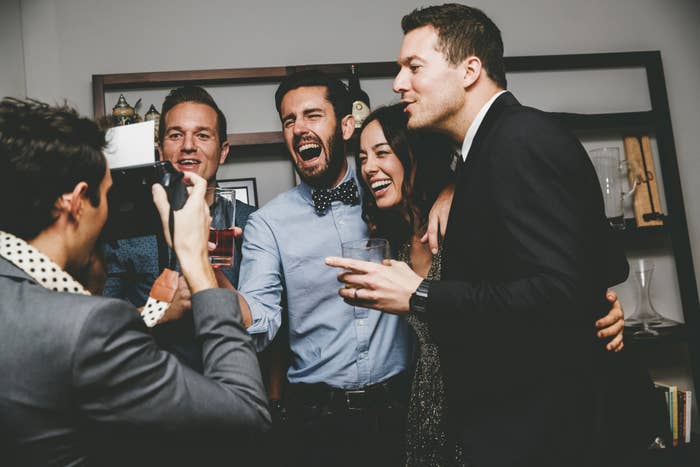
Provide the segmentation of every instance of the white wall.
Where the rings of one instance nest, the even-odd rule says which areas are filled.
[[[26,88],[22,39],[21,5],[20,0],[1,0],[0,5],[0,98],[5,96],[24,97],[26,93]]]

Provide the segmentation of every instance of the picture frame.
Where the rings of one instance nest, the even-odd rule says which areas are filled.
[[[258,197],[256,179],[254,178],[239,178],[237,179],[232,179],[218,180],[218,186],[226,188],[231,188],[235,190],[235,195],[236,199],[253,206],[257,208],[258,206]]]

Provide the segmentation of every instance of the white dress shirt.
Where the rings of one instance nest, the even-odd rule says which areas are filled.
[[[497,93],[488,101],[484,105],[477,114],[466,134],[462,147],[462,152],[461,152],[463,161],[466,161],[467,157],[475,136],[486,114],[495,100],[502,94],[506,92],[506,90],[502,90]]]

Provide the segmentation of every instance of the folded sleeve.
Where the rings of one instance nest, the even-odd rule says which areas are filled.
[[[239,284],[239,291],[250,307],[252,318],[252,324],[247,331],[253,336],[256,346],[259,351],[263,349],[273,340],[281,325],[282,319],[282,298],[284,281],[279,248],[271,227],[262,217],[259,211],[254,213],[249,217],[244,234]]]

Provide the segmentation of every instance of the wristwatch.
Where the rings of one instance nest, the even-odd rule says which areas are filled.
[[[415,292],[411,296],[409,302],[409,311],[416,314],[420,315],[424,315],[426,311],[427,307],[427,303],[429,291],[430,281],[424,279],[419,285]]]

